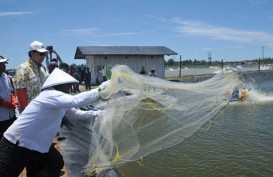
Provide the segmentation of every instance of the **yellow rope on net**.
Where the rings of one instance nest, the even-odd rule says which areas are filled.
[[[105,164],[97,166],[94,162],[98,156],[106,150],[106,148],[103,148],[100,152],[95,155],[94,161],[93,160],[94,165],[85,167],[86,171],[85,172],[86,175],[90,176],[94,176],[98,173],[110,167],[112,168],[113,166],[117,164],[118,161],[120,161],[120,163],[134,162],[134,161],[138,163],[139,165],[143,166],[143,159],[141,156],[140,160],[126,160],[122,157],[126,156],[131,153],[134,149],[135,148],[133,148],[127,152],[122,155],[120,155],[118,146],[115,142],[116,151],[116,155],[112,158],[112,160]],[[90,166],[92,170],[89,170]]]
[[[111,80],[120,80],[122,78],[125,80],[130,82],[134,84],[135,85],[139,86],[139,88],[143,88],[143,86],[140,81],[131,75],[130,75],[126,73],[116,72],[112,74]]]

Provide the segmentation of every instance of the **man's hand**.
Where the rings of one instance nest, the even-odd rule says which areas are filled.
[[[111,85],[111,80],[109,80],[104,82],[99,86],[99,90],[102,91],[104,90]]]
[[[8,101],[6,101],[2,99],[0,99],[0,106],[8,108],[15,109],[16,107],[17,106]]]
[[[93,113],[95,116],[96,117],[102,117],[104,111],[100,110],[96,111],[93,111]]]

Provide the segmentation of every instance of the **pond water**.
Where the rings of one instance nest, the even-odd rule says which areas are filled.
[[[255,92],[259,98],[259,94],[271,98],[266,101],[261,100],[254,102],[248,102],[244,103],[238,102],[227,105],[223,111],[209,123],[206,124],[193,135],[180,144],[153,154],[143,158],[143,167],[135,162],[128,163],[119,168],[118,171],[123,177],[187,177],[202,177],[207,176],[211,177],[242,176],[273,176],[273,102],[268,100],[273,100],[273,81],[268,80],[261,82],[256,82]]]

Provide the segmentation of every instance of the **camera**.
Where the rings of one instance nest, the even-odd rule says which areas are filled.
[[[52,51],[53,50],[53,46],[48,46],[45,48],[49,51]]]

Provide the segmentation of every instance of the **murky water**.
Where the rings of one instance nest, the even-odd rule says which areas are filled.
[[[144,164],[141,166],[135,162],[126,164],[118,169],[119,173],[124,177],[202,177],[215,177],[238,176],[273,176],[273,102],[266,102],[260,101],[251,103],[234,103],[230,104],[216,117],[209,123],[205,125],[193,135],[177,146],[149,155],[143,159]],[[273,81],[266,81],[258,83],[257,90],[267,93],[272,96],[273,85]]]

